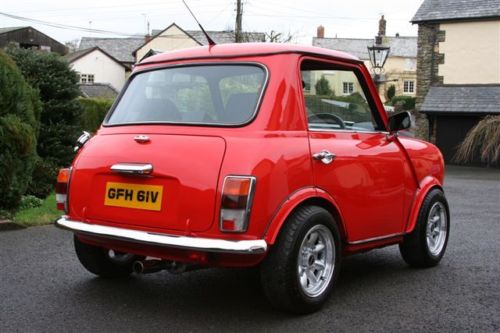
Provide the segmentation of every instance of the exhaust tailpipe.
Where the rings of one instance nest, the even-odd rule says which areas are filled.
[[[145,260],[143,261],[135,261],[132,266],[133,271],[138,274],[145,274],[158,272],[167,268],[167,265],[165,261],[157,260]]]
[[[174,261],[156,260],[143,260],[141,261],[135,261],[132,266],[133,272],[140,274],[146,274],[153,273],[165,270],[173,274],[180,274],[185,272],[199,269],[204,267],[199,265],[182,263]]]

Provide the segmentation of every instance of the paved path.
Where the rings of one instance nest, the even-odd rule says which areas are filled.
[[[215,331],[324,332],[412,332],[473,331],[492,332],[500,330],[500,170],[489,170],[454,168],[449,170],[446,182],[446,192],[450,202],[452,215],[452,230],[448,250],[440,266],[425,270],[410,269],[403,263],[396,246],[346,258],[337,288],[323,310],[310,316],[295,317],[275,311],[268,305],[252,271],[240,270],[206,269],[176,276],[165,272],[131,278],[123,281],[107,281],[93,277],[80,266],[73,252],[70,234],[48,226],[0,233],[0,332],[46,332],[63,331],[67,332],[190,331],[194,332]]]

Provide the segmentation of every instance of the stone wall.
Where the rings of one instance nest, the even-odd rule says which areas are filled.
[[[440,30],[440,24],[433,24],[424,23],[419,24],[417,46],[417,74],[416,99],[417,119],[418,128],[417,129],[417,135],[422,138],[428,138],[428,130],[427,119],[420,112],[421,106],[429,90],[430,86],[443,84],[443,77],[438,75],[438,70],[439,64],[444,64],[444,54],[439,53],[439,43],[445,41],[445,32]]]

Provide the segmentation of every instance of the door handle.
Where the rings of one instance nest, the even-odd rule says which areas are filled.
[[[322,150],[321,152],[313,154],[313,158],[320,161],[324,164],[329,164],[335,159],[336,155],[332,153],[327,150]]]
[[[134,175],[148,175],[152,173],[153,169],[153,165],[151,164],[128,163],[119,163],[111,166],[111,171],[118,173]]]

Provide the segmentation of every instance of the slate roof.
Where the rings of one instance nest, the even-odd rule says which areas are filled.
[[[94,51],[97,50],[99,51],[121,66],[122,66],[126,68],[128,67],[111,55],[100,48],[96,46],[97,47],[92,47],[87,49],[79,50],[75,52],[65,55],[64,58],[70,63],[71,63],[77,60]]]
[[[209,35],[216,44],[221,44],[234,43],[235,39],[234,31],[206,31]],[[250,42],[265,42],[265,33],[257,32],[244,32],[243,35],[244,40]],[[202,31],[198,30],[186,30],[185,32],[192,36],[196,40],[203,45],[208,45],[208,42]],[[165,30],[159,30],[153,29],[152,33],[153,37]]]
[[[135,59],[133,52],[142,46],[146,40],[141,35],[140,37],[118,38],[82,37],[80,43],[78,51],[85,50],[96,46],[121,62],[135,64]],[[234,43],[234,31],[208,31],[209,34],[214,41],[218,44]],[[205,37],[201,31],[194,30],[186,31],[186,32],[203,45],[209,45]],[[256,32],[257,33],[245,33],[244,36],[247,37],[249,42],[262,42],[265,38],[265,34]],[[152,30],[153,36],[165,30]]]
[[[313,46],[316,46],[329,49],[347,52],[363,60],[369,60],[368,50],[367,47],[374,45],[374,39],[363,39],[341,38],[321,38],[313,37]],[[390,57],[395,57],[416,58],[417,54],[417,37],[398,37],[386,36],[383,40],[383,44],[390,47]]]
[[[425,0],[417,11],[411,22],[414,23],[429,21],[458,20],[467,20],[484,18],[499,17],[500,19],[500,0]]]
[[[83,50],[97,46],[121,62],[131,63],[135,63],[135,59],[132,52],[144,43],[144,37],[140,37],[120,38],[102,38],[86,37],[82,37],[79,47],[79,50]]]
[[[424,100],[421,110],[422,113],[461,113],[484,114],[500,114],[500,85],[476,86],[470,85],[455,85],[451,86],[435,86],[431,87]]]
[[[109,98],[113,99],[116,98],[119,92],[115,89],[109,84],[103,83],[95,83],[91,84],[79,84],[79,86],[82,96],[90,98]]]

